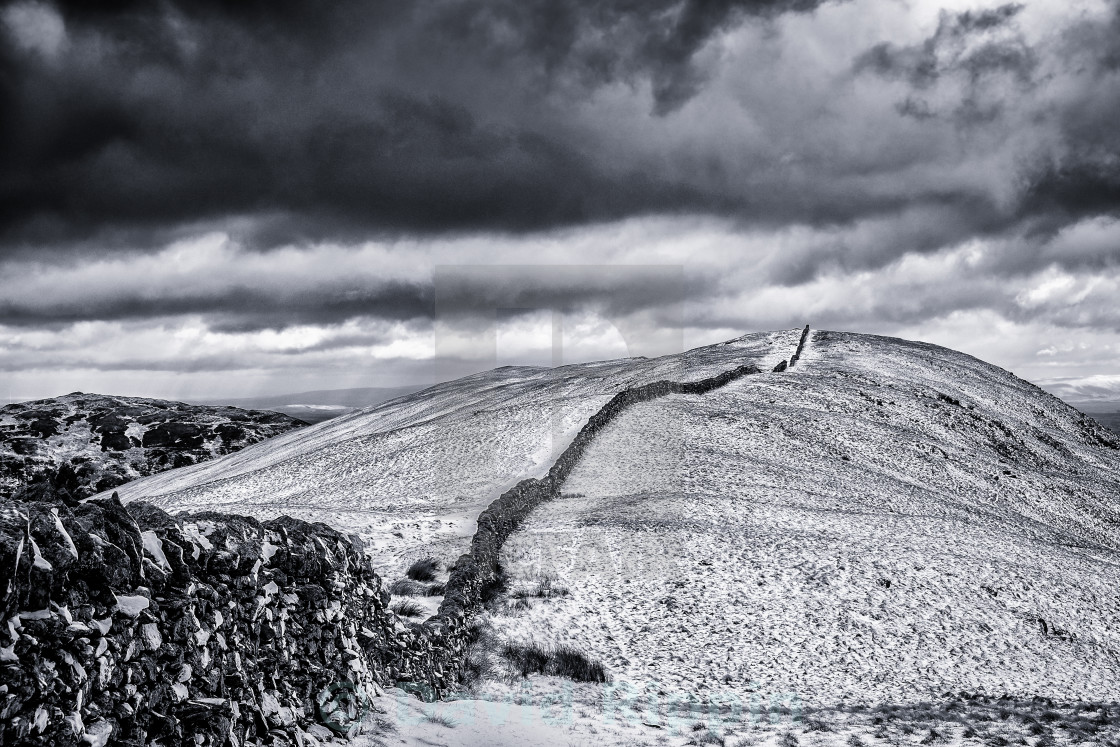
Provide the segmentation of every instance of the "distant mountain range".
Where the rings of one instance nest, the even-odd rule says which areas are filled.
[[[215,400],[201,400],[198,404],[214,406],[225,405],[254,410],[269,410],[286,414],[309,423],[316,423],[418,391],[426,387],[419,385],[399,387],[373,387],[309,391],[296,393],[245,398]]]

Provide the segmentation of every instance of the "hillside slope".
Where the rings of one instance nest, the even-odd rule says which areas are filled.
[[[845,703],[914,703],[958,691],[1082,700],[1120,699],[1120,451],[1117,439],[1088,417],[1003,370],[942,347],[862,335],[814,331],[798,366],[785,374],[747,377],[702,397],[675,395],[634,406],[601,433],[563,487],[566,497],[540,507],[506,543],[503,556],[516,590],[533,590],[544,577],[571,593],[542,600],[520,614],[495,616],[499,637],[507,643],[569,644],[604,662],[617,680],[640,692],[681,691],[702,702],[775,696],[819,708]]]
[[[555,368],[507,367],[453,381],[364,410],[291,433],[215,461],[140,480],[118,488],[123,501],[142,499],[172,510],[206,508],[267,518],[285,513],[311,521],[319,521],[360,534],[371,549],[375,567],[389,577],[400,576],[406,559],[432,553],[451,561],[468,548],[478,514],[503,491],[526,477],[541,477],[587,419],[622,388],[661,379],[698,380],[751,361],[766,371],[794,352],[799,330],[747,335],[732,341],[658,359],[627,359]]]
[[[302,421],[274,412],[258,412],[229,407],[200,406],[154,399],[110,396],[77,392],[60,397],[0,406],[0,497],[8,496],[36,475],[67,465],[73,469],[78,497],[108,490],[127,481],[166,470],[209,460],[305,425]]]

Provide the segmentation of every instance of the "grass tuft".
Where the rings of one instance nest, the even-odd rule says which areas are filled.
[[[424,615],[424,609],[421,605],[411,600],[405,599],[396,601],[390,605],[390,609],[402,617],[418,617]]]
[[[436,724],[448,728],[454,728],[457,726],[457,722],[444,715],[435,713],[433,710],[429,712],[425,712],[424,719],[425,722]]]
[[[689,745],[718,745],[721,747],[725,744],[724,740],[701,724],[702,731],[693,735],[687,743]]]
[[[396,596],[422,596],[426,594],[427,588],[421,584],[415,581],[407,579],[400,579],[389,586],[389,593]]]
[[[543,674],[547,672],[551,654],[548,649],[536,643],[526,645],[508,644],[502,648],[502,656],[512,664],[515,670],[523,677],[536,673]]]
[[[510,595],[516,598],[527,598],[531,597],[549,599],[547,598],[566,596],[569,594],[569,590],[565,587],[558,585],[555,578],[553,576],[545,574],[537,577],[536,583],[532,587],[525,589],[519,589]]]
[[[553,674],[576,681],[583,682],[605,683],[608,679],[606,668],[600,662],[589,659],[586,655],[570,646],[560,646],[552,655]]]
[[[531,674],[548,674],[582,682],[604,683],[608,681],[608,675],[605,667],[571,646],[563,646],[553,649],[537,643],[528,644],[506,644],[501,651],[502,655],[523,678]]]
[[[410,579],[420,582],[430,582],[435,580],[437,572],[440,570],[441,564],[437,559],[429,556],[415,561],[410,565],[406,572],[406,576]]]
[[[806,720],[805,730],[811,732],[827,732],[831,731],[830,725],[818,718],[810,718]]]

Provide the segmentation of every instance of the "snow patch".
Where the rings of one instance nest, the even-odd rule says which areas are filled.
[[[170,572],[171,566],[164,553],[162,541],[154,531],[146,530],[141,533],[144,549],[163,570]]]
[[[137,618],[140,613],[148,608],[150,604],[150,600],[146,597],[141,595],[129,595],[119,596],[114,593],[116,602],[115,609],[125,615],[131,618]]]

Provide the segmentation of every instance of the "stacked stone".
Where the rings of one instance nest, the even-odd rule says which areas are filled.
[[[8,580],[0,604],[5,619],[0,634],[0,743],[7,745],[145,744],[233,745],[315,743],[316,700],[340,682],[353,692],[373,693],[389,680],[388,663],[399,660],[410,638],[396,616],[387,610],[388,598],[357,542],[327,527],[284,517],[266,522],[214,513],[172,517],[146,503],[123,506],[114,497],[69,508],[62,504],[5,502],[0,505],[0,572]]]
[[[798,345],[794,354],[789,361],[789,367],[793,367],[801,357],[809,332],[809,326],[807,323],[803,330]]]

